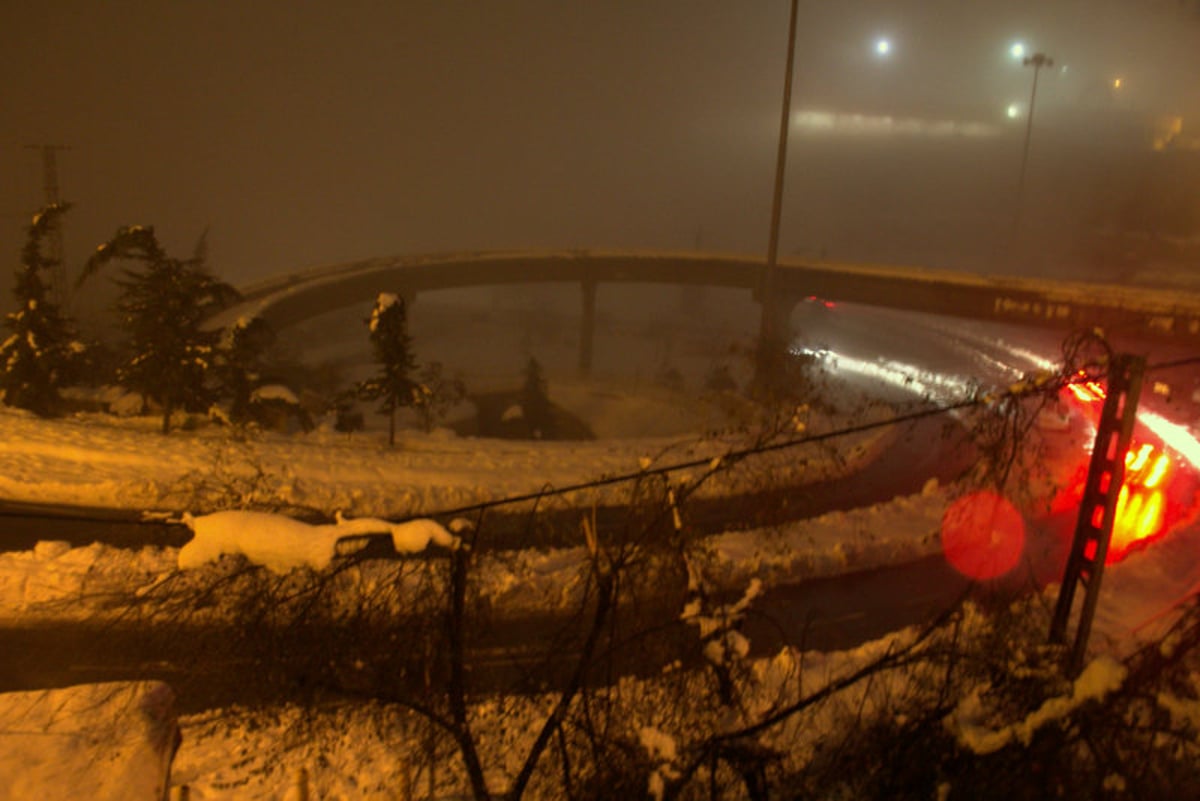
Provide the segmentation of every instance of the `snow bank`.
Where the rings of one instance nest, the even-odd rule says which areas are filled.
[[[175,696],[168,686],[160,682],[90,684],[60,689],[0,694],[0,799],[89,799],[93,801],[161,801],[165,796],[171,765],[180,737],[174,709]]]
[[[1028,746],[1039,729],[1067,717],[1087,701],[1100,700],[1120,688],[1127,675],[1126,667],[1109,656],[1101,656],[1089,664],[1073,684],[1070,695],[1047,699],[1039,708],[1021,720],[995,729],[988,728],[981,720],[984,716],[983,690],[977,690],[961,700],[955,710],[944,721],[947,730],[954,735],[960,746],[982,755],[990,754],[1013,743]]]
[[[196,535],[179,550],[179,569],[197,568],[224,555],[240,555],[277,573],[285,573],[294,568],[307,566],[318,571],[327,567],[334,557],[337,541],[346,536],[372,534],[390,534],[396,552],[407,553],[422,551],[431,543],[454,548],[459,540],[434,521],[422,519],[398,524],[376,518],[345,519],[339,513],[336,524],[310,525],[281,515],[249,511],[224,511],[202,516],[184,515],[184,521]]]
[[[30,551],[0,553],[0,619],[27,619],[34,614],[40,619],[83,618],[109,605],[120,607],[128,604],[131,588],[140,586],[173,569],[177,558],[176,549],[148,546],[134,551],[96,543],[74,548],[62,541],[41,541]]]

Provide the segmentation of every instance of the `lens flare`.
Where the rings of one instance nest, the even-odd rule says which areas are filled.
[[[1010,571],[1018,562],[1024,547],[1025,537],[1025,523],[1020,513],[1011,502],[994,492],[980,491],[961,496],[949,506],[943,517],[941,535],[944,554],[951,566],[970,579],[984,580],[996,578]]]

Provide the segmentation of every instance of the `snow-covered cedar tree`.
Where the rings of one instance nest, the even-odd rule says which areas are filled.
[[[420,385],[411,377],[416,365],[411,349],[411,340],[407,330],[407,315],[405,303],[401,297],[390,293],[380,293],[367,323],[375,360],[379,367],[378,375],[359,383],[357,391],[360,398],[371,401],[381,401],[379,412],[389,416],[389,445],[395,445],[396,415],[398,408],[415,405],[420,394]]]
[[[241,318],[224,330],[220,350],[220,380],[225,395],[230,399],[229,418],[236,424],[243,424],[249,420],[252,395],[262,381],[263,356],[275,341],[275,333],[267,321],[259,317]]]
[[[204,321],[236,300],[239,294],[232,286],[210,275],[205,268],[205,244],[202,236],[192,258],[184,260],[169,257],[161,247],[151,227],[133,226],[119,228],[111,240],[101,245],[86,264],[80,278],[81,283],[112,261],[140,261],[142,269],[124,269],[121,278],[114,279],[120,290],[116,306],[120,324],[127,334],[126,350],[117,374],[120,385],[157,403],[162,411],[162,433],[169,432],[171,416],[176,410],[205,411],[215,398],[217,351],[222,331],[205,329]]]
[[[423,428],[427,432],[432,431],[435,426],[444,419],[449,410],[463,401],[466,395],[465,383],[459,378],[448,378],[444,375],[443,364],[435,361],[427,364],[420,371],[418,393],[414,405]]]
[[[57,260],[42,253],[42,242],[70,206],[60,204],[45,207],[33,217],[21,255],[22,266],[16,273],[13,293],[17,301],[17,309],[5,316],[5,324],[10,333],[0,345],[0,385],[6,405],[22,408],[43,416],[50,416],[61,412],[60,390],[76,370],[83,347],[77,340],[73,327],[50,297],[46,281]]]
[[[521,392],[520,401],[524,418],[529,428],[529,435],[534,439],[553,438],[555,434],[555,426],[552,407],[548,396],[547,383],[541,365],[536,359],[531,357],[524,370],[524,381]]]

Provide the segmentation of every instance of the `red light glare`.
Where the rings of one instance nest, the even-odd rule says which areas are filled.
[[[1106,393],[1103,387],[1098,383],[1094,381],[1080,381],[1082,382],[1068,383],[1065,388],[1069,391],[1080,401],[1084,403],[1090,404],[1106,398]],[[1079,378],[1085,377],[1083,373],[1080,373]]]
[[[992,491],[980,491],[960,497],[948,507],[943,517],[941,535],[943,551],[949,564],[968,578],[983,580],[999,577],[1015,567],[1024,548],[1025,524],[1020,512],[1006,499]]]
[[[1119,562],[1133,550],[1164,534],[1171,522],[1183,514],[1184,510],[1167,491],[1175,477],[1175,461],[1165,450],[1169,447],[1180,449],[1182,444],[1174,439],[1170,431],[1152,430],[1162,438],[1162,445],[1133,442],[1125,456],[1125,474],[1113,520],[1113,530],[1106,562]],[[1059,512],[1078,507],[1082,500],[1087,474],[1087,466],[1082,464],[1068,487],[1057,495],[1052,503],[1051,509]],[[1105,389],[1093,380],[1065,386],[1081,407],[1095,409],[1094,403],[1106,399]],[[1092,523],[1096,528],[1101,525],[1102,509],[1098,509]]]
[[[1067,388],[1080,402],[1088,403],[1092,402],[1097,399],[1089,393],[1084,387],[1076,384],[1068,384]]]
[[[1149,489],[1156,488],[1162,481],[1170,467],[1171,463],[1169,457],[1164,454],[1160,454],[1149,471],[1143,482],[1143,486]]]
[[[1126,470],[1129,472],[1136,472],[1141,470],[1145,465],[1149,457],[1150,453],[1154,450],[1152,445],[1148,444],[1142,444],[1135,453],[1132,447],[1126,453],[1125,458]]]
[[[1158,536],[1165,530],[1167,499],[1161,487],[1171,476],[1172,461],[1168,455],[1160,452],[1151,444],[1142,444],[1136,448],[1132,447],[1126,455],[1126,474],[1115,515],[1108,562],[1119,561],[1134,547]]]
[[[1123,490],[1122,494],[1124,503],[1119,503],[1114,522],[1112,541],[1107,562],[1119,561],[1134,547],[1157,536],[1163,530],[1165,499],[1162,491],[1156,491],[1146,494],[1136,493],[1127,495]]]
[[[1114,514],[1112,536],[1106,562],[1110,564],[1121,560],[1132,550],[1158,537],[1165,531],[1170,520],[1178,517],[1179,509],[1173,507],[1164,489],[1172,481],[1174,464],[1170,456],[1148,443],[1134,443],[1125,456],[1126,471]],[[1056,511],[1077,508],[1082,499],[1086,480],[1086,468],[1080,467],[1069,488],[1057,496],[1051,507]],[[1103,524],[1103,506],[1093,509],[1093,518],[1088,522],[1097,529]]]

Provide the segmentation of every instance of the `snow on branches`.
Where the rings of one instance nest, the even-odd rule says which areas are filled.
[[[27,239],[22,251],[22,265],[16,274],[13,293],[19,308],[5,316],[5,324],[11,333],[0,345],[0,389],[7,405],[25,409],[46,417],[60,412],[60,390],[73,371],[82,348],[71,325],[50,296],[46,278],[58,260],[43,253],[42,243],[69,207],[63,204],[47,206],[36,214],[27,230]]]
[[[151,226],[128,226],[119,229],[111,240],[99,246],[82,271],[81,282],[114,260],[131,260],[143,263],[142,270],[126,269],[116,281],[121,291],[117,305],[120,321],[128,336],[126,360],[117,374],[121,385],[156,402],[163,410],[162,431],[168,433],[172,413],[178,409],[206,409],[212,401],[212,378],[221,332],[204,328],[206,319],[238,298],[234,287],[210,275],[204,267],[203,238],[191,259],[170,258],[160,246]]]

